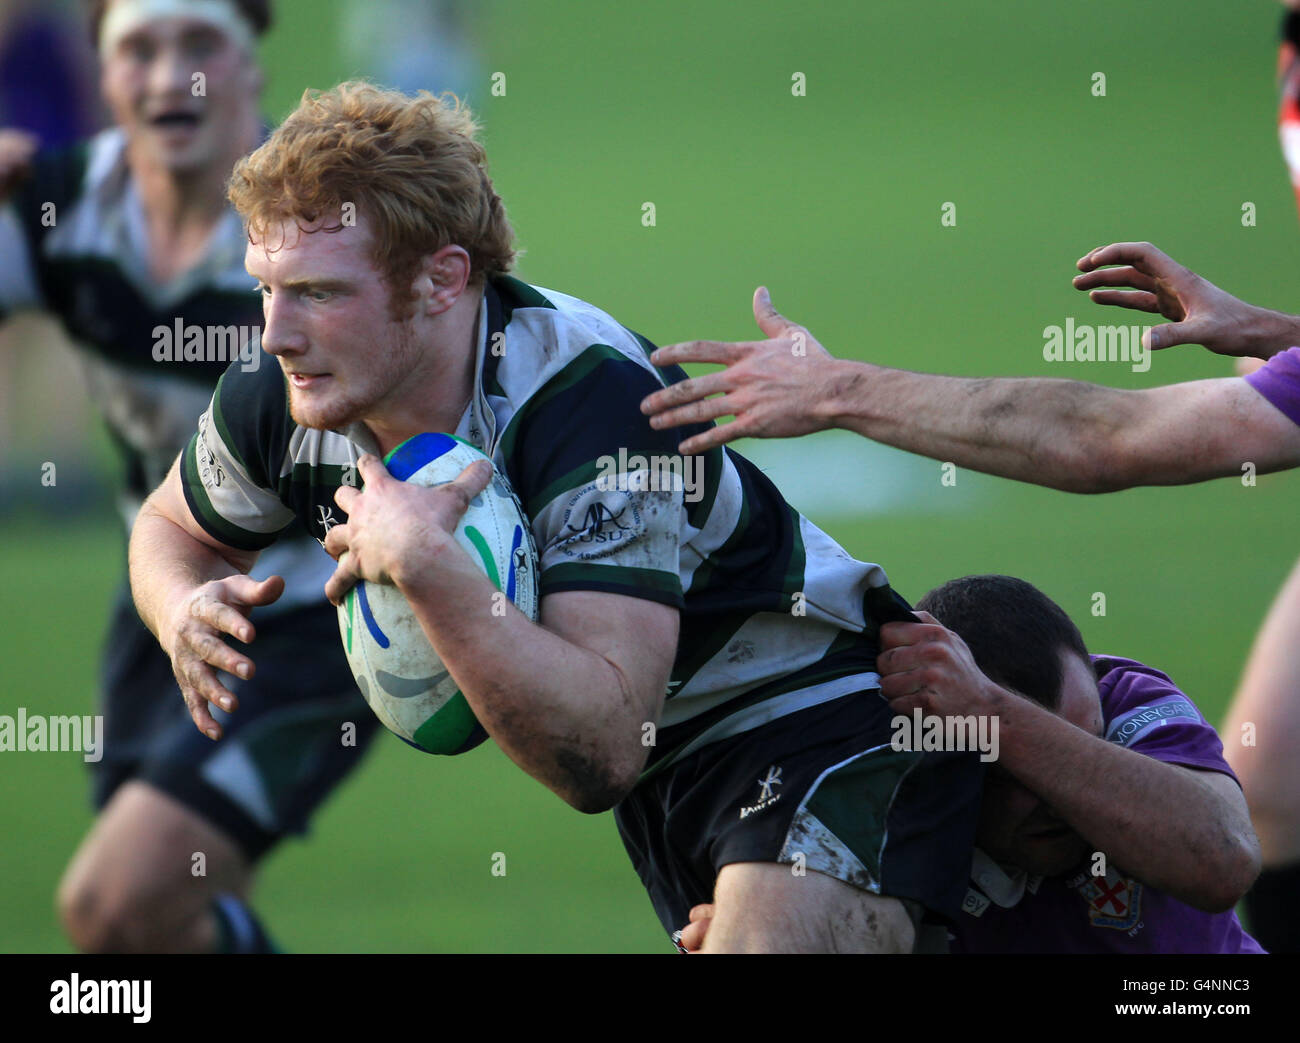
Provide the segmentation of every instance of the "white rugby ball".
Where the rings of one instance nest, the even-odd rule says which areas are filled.
[[[410,745],[433,754],[459,754],[479,745],[488,736],[432,647],[403,594],[394,586],[361,581],[351,590],[338,610],[342,641],[352,672],[365,699],[384,725]],[[453,536],[511,603],[535,621],[538,613],[537,559],[529,522],[507,480],[495,468],[491,484],[470,505]],[[383,461],[394,478],[424,486],[435,486],[454,480],[470,463],[487,457],[467,442],[446,434],[428,433],[413,437],[392,450]],[[491,606],[483,606],[484,626],[492,625]]]

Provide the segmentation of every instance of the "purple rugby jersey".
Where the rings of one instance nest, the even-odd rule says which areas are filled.
[[[1106,878],[1093,877],[1086,861],[1073,876],[1056,878],[1001,879],[997,901],[971,883],[959,922],[949,930],[951,953],[1261,953],[1265,951],[1243,929],[1233,911],[1216,914],[1203,912],[1125,876],[1122,870],[1108,865]],[[1098,680],[1107,740],[1164,762],[1234,775],[1223,758],[1221,740],[1192,703],[1165,674],[1132,660],[1108,656],[1091,656]],[[1026,884],[1019,901],[1007,907],[999,904],[1014,901],[1007,884]]]
[[[1268,363],[1245,378],[1252,387],[1296,424],[1300,426],[1300,347],[1291,347],[1287,351],[1278,353]]]

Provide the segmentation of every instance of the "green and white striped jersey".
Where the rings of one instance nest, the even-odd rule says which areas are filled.
[[[194,268],[165,286],[150,274],[144,213],[126,162],[124,132],[112,128],[79,146],[38,156],[31,176],[23,182],[0,215],[0,317],[27,308],[41,309],[58,318],[72,338],[87,372],[91,391],[128,458],[128,482],[133,493],[141,497],[156,487],[193,431],[193,426],[230,359],[155,360],[156,327],[172,329],[177,318],[188,326],[227,325],[260,329],[263,320],[254,281],[242,267],[246,240],[238,215],[229,210],[220,222],[204,258]]]
[[[260,350],[261,300],[243,262],[247,239],[239,216],[229,208],[218,224],[201,261],[167,285],[151,275],[144,211],[126,161],[126,135],[114,127],[77,146],[38,155],[32,173],[0,210],[0,317],[31,308],[56,316],[71,337],[93,399],[127,464],[121,508],[128,529],[144,497],[158,485],[186,443],[230,360],[241,348],[248,361],[280,373],[275,360]],[[317,545],[301,534],[261,560],[255,575],[281,574],[286,580],[286,594],[265,612],[275,613],[323,601],[323,587],[333,564]]]
[[[710,741],[737,734],[799,709],[875,686],[876,620],[900,608],[879,565],[857,561],[788,504],[760,471],[734,450],[720,449],[683,461],[674,454],[689,430],[655,431],[638,409],[644,396],[684,375],[680,369],[658,371],[647,359],[654,346],[588,303],[503,276],[488,281],[480,307],[475,392],[455,434],[482,449],[511,482],[530,520],[539,556],[541,596],[568,590],[602,591],[661,602],[681,610],[680,640],[651,764],[654,770]],[[275,366],[248,373],[233,365],[224,376],[183,458],[183,481],[190,510],[210,535],[241,550],[266,548],[296,518],[319,538],[346,517],[333,501],[338,487],[359,482],[355,466],[360,454],[379,450],[363,423],[338,431],[307,430],[290,419],[285,379]]]

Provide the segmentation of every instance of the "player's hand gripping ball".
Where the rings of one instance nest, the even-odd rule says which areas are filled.
[[[435,754],[460,754],[478,745],[488,736],[429,642],[406,599],[396,587],[361,580],[348,593],[338,609],[342,642],[356,682],[373,711],[387,728],[414,747]],[[537,558],[528,520],[504,476],[497,471],[485,491],[473,500],[454,532],[455,539],[511,603],[535,621],[538,614]],[[467,466],[486,457],[471,445],[447,434],[419,434],[396,448],[383,461],[394,478],[426,487],[453,481]]]

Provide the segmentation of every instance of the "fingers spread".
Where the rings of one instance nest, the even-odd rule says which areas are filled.
[[[651,395],[642,403],[642,412],[650,415],[661,412],[671,407],[687,403],[723,391],[729,390],[732,385],[726,370],[699,377],[691,378],[681,381]]]
[[[1143,334],[1143,344],[1149,350],[1158,350],[1178,345],[1203,343],[1206,336],[1206,330],[1201,324],[1194,322],[1181,322],[1179,323],[1165,323],[1151,328]]]
[[[1142,242],[1112,243],[1094,250],[1079,260],[1078,267],[1085,272],[1102,266],[1124,264],[1134,265],[1158,278],[1164,275],[1175,266],[1169,257],[1150,243]]]
[[[237,700],[231,692],[221,685],[213,668],[194,656],[179,656],[174,666],[174,671],[192,719],[200,731],[215,739],[219,737],[223,730],[208,709],[209,703],[217,705],[229,711],[237,709]]]
[[[1125,286],[1153,292],[1157,289],[1156,281],[1149,275],[1130,266],[1095,270],[1075,277],[1072,282],[1076,289],[1083,290],[1105,286]]]
[[[285,588],[285,580],[279,576],[271,576],[259,581],[245,575],[231,577],[226,581],[238,603],[253,606],[263,606],[273,603],[281,596]]]
[[[1159,301],[1154,293],[1138,290],[1109,290],[1095,289],[1090,292],[1090,298],[1093,302],[1101,305],[1116,306],[1153,313],[1160,313]]]
[[[737,419],[729,423],[718,425],[698,435],[693,436],[679,445],[679,452],[687,456],[702,454],[739,438],[746,437],[750,434],[749,426],[745,421]]]
[[[796,325],[778,313],[771,301],[770,296],[766,287],[759,287],[754,294],[753,303],[753,312],[758,325],[768,337],[775,338],[785,335]]]
[[[205,590],[196,595],[190,603],[190,615],[210,627],[227,634],[245,643],[251,642],[256,631],[245,615],[236,608]]]
[[[182,686],[182,694],[192,720],[198,729],[204,734],[215,741],[221,737],[223,733],[222,727],[212,716],[208,710],[208,705],[204,698],[193,689]]]
[[[250,678],[254,672],[254,666],[251,660],[228,645],[215,633],[206,629],[199,629],[186,636],[188,643],[199,662],[245,679]],[[225,702],[221,701],[222,709],[232,709]]]
[[[657,429],[662,429],[694,423],[699,423],[734,414],[737,408],[732,396],[728,394],[713,398],[694,401],[660,414],[650,417],[650,427]]]
[[[692,363],[704,363],[727,364],[740,358],[751,345],[750,342],[729,343],[710,341],[692,341],[678,343],[658,348],[649,359],[655,366],[662,367]]]

